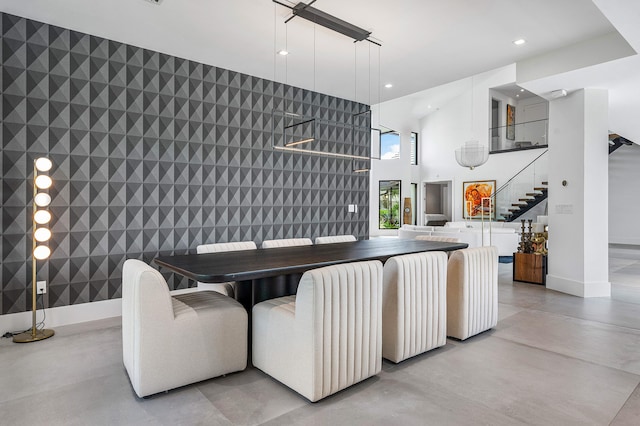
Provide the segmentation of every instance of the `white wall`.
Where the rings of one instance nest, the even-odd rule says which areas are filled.
[[[462,220],[462,183],[466,181],[495,180],[498,188],[540,154],[542,150],[532,150],[490,155],[488,162],[472,171],[458,165],[455,159],[455,150],[472,138],[488,145],[491,113],[491,101],[490,88],[515,83],[515,64],[513,64],[430,90],[437,94],[437,103],[428,115],[424,106],[430,103],[428,91],[373,106],[372,127],[380,123],[401,133],[401,158],[397,160],[373,160],[370,175],[371,201],[370,218],[370,236],[396,235],[398,231],[378,230],[378,180],[402,179],[402,198],[409,194],[411,182],[419,183],[418,212],[423,213],[423,182],[451,181],[453,187],[452,220]],[[409,139],[411,131],[419,131],[419,166],[409,166]],[[424,214],[418,214],[418,223],[423,224]],[[448,97],[443,93],[447,89],[451,93]]]
[[[607,297],[611,294],[608,279],[608,168],[607,125],[608,97],[605,89],[584,89],[550,103],[549,180],[549,269],[547,277],[547,288],[583,297]]]
[[[621,244],[633,244],[640,245],[640,226],[637,215],[640,211],[640,193],[637,186],[640,181],[640,146],[635,144],[631,146],[622,146],[609,156],[609,242]]]
[[[420,184],[419,175],[419,166],[410,166],[410,142],[411,132],[419,132],[419,122],[411,118],[408,112],[412,104],[402,97],[395,105],[389,105],[385,103],[381,105],[372,106],[372,127],[383,126],[397,131],[400,136],[400,158],[388,160],[372,160],[370,175],[370,236],[388,236],[397,235],[397,230],[379,229],[379,180],[401,180],[400,216],[402,221],[402,208],[404,198],[411,196],[411,182]],[[424,215],[418,213],[422,211],[422,197],[418,196],[417,205],[418,220]],[[420,194],[420,185],[417,193]]]
[[[546,135],[546,125],[548,117],[548,101],[542,98],[536,97],[532,97],[516,102],[516,124],[520,124],[516,128],[516,141],[526,141],[530,142],[534,145],[546,145],[548,141],[548,135]]]
[[[625,39],[625,38],[616,31],[602,35],[551,51],[518,62],[517,71],[517,81],[526,82],[563,73],[597,64],[603,63],[637,54]]]
[[[455,150],[473,137],[483,144],[488,144],[489,135],[491,108],[490,88],[513,83],[515,79],[515,68],[508,66],[473,77],[473,132],[472,127],[471,105],[472,97],[470,91],[457,96],[431,114],[421,120],[420,125],[423,143],[421,147],[421,177],[424,182],[451,180],[453,184],[453,221],[462,220],[463,207],[462,198],[462,185],[464,181],[495,180],[498,188],[540,154],[542,150],[532,150],[490,155],[487,163],[473,170],[461,167],[455,160]],[[469,79],[469,89],[471,89],[471,79]],[[511,98],[503,98],[504,103]]]

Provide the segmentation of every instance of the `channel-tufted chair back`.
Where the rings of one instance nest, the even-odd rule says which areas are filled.
[[[357,240],[355,236],[351,235],[338,235],[334,236],[328,236],[316,237],[315,244],[341,243],[344,242],[352,242]]]
[[[447,256],[444,252],[425,252],[392,257],[384,264],[383,281],[383,357],[395,363],[446,344],[446,312]]]
[[[314,245],[310,238],[290,238],[292,239],[287,239],[267,240],[263,241],[261,247],[266,249],[269,248],[286,247],[297,246],[301,246]]]
[[[368,261],[330,266],[308,271],[303,276],[296,295],[265,301],[253,307],[253,365],[296,391],[313,402],[346,388],[380,372],[382,363],[382,305],[382,264],[378,261]]]
[[[225,252],[258,249],[254,241],[243,241],[240,242],[214,243],[199,245],[196,248],[197,255],[198,254]],[[231,297],[235,297],[236,286],[236,282],[212,283],[204,283],[198,282],[198,289],[205,290],[215,291]]]
[[[490,246],[457,250],[451,256],[448,263],[447,282],[447,335],[462,340],[492,328],[497,324],[498,312],[498,252],[496,247]]]

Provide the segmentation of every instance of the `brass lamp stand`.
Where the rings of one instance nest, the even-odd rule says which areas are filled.
[[[49,188],[52,184],[51,178],[47,175],[38,172],[46,172],[50,170],[52,166],[52,162],[47,158],[41,157],[34,161],[33,187],[32,244],[32,326],[31,330],[14,336],[13,341],[17,343],[26,343],[38,341],[54,336],[54,330],[48,329],[38,329],[36,317],[37,305],[37,260],[42,260],[48,258],[51,252],[48,246],[43,243],[49,240],[51,236],[51,232],[47,225],[51,219],[51,214],[46,208],[51,202],[51,198],[49,194],[43,191]]]

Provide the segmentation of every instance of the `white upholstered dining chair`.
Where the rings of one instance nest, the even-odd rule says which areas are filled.
[[[316,237],[315,244],[322,244],[335,243],[350,242],[357,241],[356,237],[352,235],[338,235],[334,236],[326,236]]]
[[[245,369],[247,361],[247,338],[248,318],[246,310],[235,300],[216,292],[201,291],[171,296],[166,281],[160,273],[142,261],[131,259],[125,261],[123,268],[122,297],[122,328],[123,362],[137,396],[142,397],[233,372]]]
[[[292,238],[290,239],[285,239],[267,240],[263,241],[261,247],[266,249],[267,248],[287,247],[296,246],[302,246],[313,245],[312,239],[307,238]]]
[[[257,249],[255,242],[251,241],[244,241],[240,242],[214,243],[199,245],[196,248],[197,254],[227,252],[246,250]],[[236,286],[236,282],[214,283],[206,283],[198,282],[198,290],[206,290],[215,291],[231,297],[235,297]]]
[[[392,257],[384,264],[383,281],[383,357],[396,363],[446,344],[446,333],[447,317],[446,313],[447,255],[443,252],[423,252]]]
[[[458,339],[463,340],[494,327],[497,323],[498,315],[498,251],[496,247],[488,246],[454,251],[448,262],[447,281],[447,335]]]
[[[380,372],[382,360],[381,298],[382,294],[382,264],[378,260],[329,266],[305,272],[299,286],[297,295],[268,300],[254,306],[252,321],[253,325],[252,356],[254,366],[314,402],[374,375]]]

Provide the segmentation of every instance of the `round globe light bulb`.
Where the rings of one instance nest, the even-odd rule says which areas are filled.
[[[52,217],[49,211],[43,210],[37,210],[34,214],[34,219],[37,224],[44,224],[48,223],[51,219]]]
[[[51,160],[45,157],[41,157],[35,160],[35,166],[37,170],[44,172],[48,171],[52,168],[52,164],[53,165]]]
[[[52,234],[50,230],[50,229],[43,227],[35,230],[34,234],[34,238],[39,242],[43,242],[47,241],[51,238]]]
[[[45,189],[49,188],[52,184],[52,180],[49,176],[45,175],[40,175],[36,177],[35,183],[36,187],[40,188],[41,189]]]
[[[51,252],[50,248],[46,246],[42,245],[38,246],[36,246],[33,252],[33,255],[36,259],[41,260],[48,258],[50,256]]]
[[[52,199],[50,195],[46,193],[37,193],[34,198],[34,201],[37,206],[41,207],[45,207],[47,206],[51,203]]]

